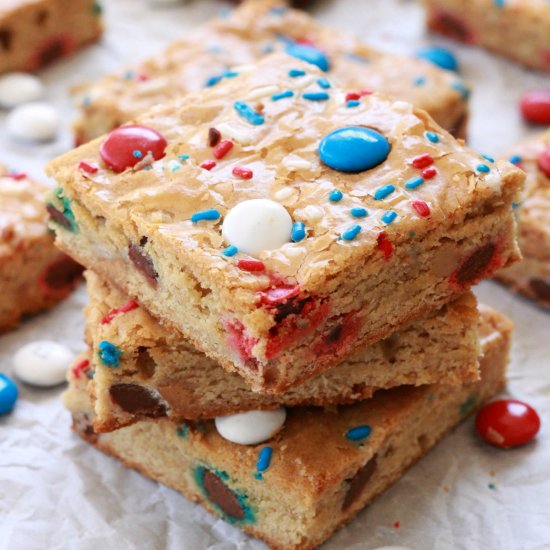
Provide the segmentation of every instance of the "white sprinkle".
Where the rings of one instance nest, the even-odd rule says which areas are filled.
[[[313,220],[320,219],[324,216],[324,211],[321,207],[313,205],[309,205],[303,209],[303,216],[307,219]]]
[[[312,164],[308,161],[296,155],[291,154],[283,159],[282,163],[286,168],[290,170],[301,169],[312,169]]]
[[[297,79],[293,79],[293,83],[295,88],[302,89],[314,83],[317,79],[317,77],[309,74],[304,76]]]
[[[393,107],[395,111],[403,113],[407,113],[411,111],[411,107],[408,103],[401,101],[397,101],[393,103]]]
[[[300,247],[289,245],[285,247],[285,254],[289,257],[297,257],[302,256],[306,254],[306,250],[304,247]]]
[[[232,126],[227,123],[221,123],[216,127],[221,133],[224,137],[228,137],[243,145],[247,145],[253,142],[253,134],[249,132],[238,129]]]
[[[279,88],[276,86],[263,86],[265,87],[260,87],[253,90],[248,94],[247,99],[252,100],[258,99],[264,97],[273,95],[279,91]]]
[[[281,189],[275,193],[275,198],[280,201],[287,199],[295,193],[295,189],[291,187],[286,187]]]
[[[233,72],[243,73],[250,72],[257,70],[257,69],[256,65],[252,64],[242,64],[244,65],[239,65],[231,67],[230,70]]]

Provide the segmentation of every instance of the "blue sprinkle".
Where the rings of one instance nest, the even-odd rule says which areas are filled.
[[[354,225],[342,234],[342,238],[347,241],[350,241],[356,238],[356,237],[361,231],[361,226],[357,225]]]
[[[458,63],[453,53],[446,49],[437,47],[428,47],[420,50],[416,54],[418,58],[426,60],[441,68],[452,71],[458,71]]]
[[[87,95],[83,97],[82,101],[82,105],[83,107],[87,107],[91,105],[92,101],[91,97]]]
[[[150,165],[146,165],[143,169],[147,171],[152,170],[152,166]]]
[[[182,168],[182,165],[176,161],[173,161],[172,164],[171,172],[174,173],[178,171],[178,170]]]
[[[293,226],[292,227],[291,238],[293,242],[299,242],[303,240],[306,236],[305,224],[302,222],[294,222]]]
[[[344,55],[352,61],[364,64],[369,64],[371,61],[368,57],[354,53],[348,53]]]
[[[272,455],[272,447],[265,447],[260,450],[256,468],[258,472],[264,472],[269,468]]]
[[[223,78],[223,75],[215,75],[217,76],[213,76],[207,79],[205,83],[205,87],[212,87],[219,83]]]
[[[374,194],[374,199],[376,200],[380,200],[384,199],[388,196],[395,191],[395,187],[393,185],[389,184],[388,184],[377,189]]]
[[[188,426],[184,423],[182,423],[181,426],[176,429],[176,432],[179,437],[184,438],[187,436],[189,431]]]
[[[418,187],[424,183],[424,179],[421,177],[414,177],[410,179],[405,183],[405,187],[409,189],[414,189]]]
[[[512,209],[516,209],[520,207],[521,206],[521,202],[512,202]]]
[[[359,207],[353,207],[350,212],[353,217],[357,217],[361,218],[367,216],[367,211],[365,208]]]
[[[500,8],[505,6],[505,0],[494,0],[494,4],[495,6]]]
[[[227,257],[231,257],[237,254],[238,253],[238,249],[236,246],[231,245],[227,247],[222,251],[222,253],[223,255]]]
[[[365,439],[369,437],[372,431],[371,427],[368,425],[362,425],[349,429],[346,434],[346,438],[351,441],[360,441]]]
[[[270,9],[270,12],[271,14],[280,16],[285,14],[288,10],[289,9],[283,6],[275,6]]]
[[[491,157],[483,154],[482,153],[481,157],[492,163],[496,162],[495,161],[494,158]]]
[[[251,107],[246,103],[242,101],[237,101],[234,103],[234,107],[238,114],[253,125],[262,125],[265,120],[263,116],[258,113]]]
[[[294,92],[291,90],[287,90],[273,95],[271,98],[274,101],[278,101],[282,99],[292,97],[294,96]]]
[[[326,89],[330,89],[331,87],[331,85],[329,81],[325,78],[319,78],[317,81],[317,83],[321,88]]]
[[[198,212],[197,212],[192,215],[191,220],[194,223],[204,220],[212,221],[213,220],[218,220],[221,216],[220,212],[215,209],[210,209]]]
[[[346,105],[349,109],[350,108],[356,107],[360,105],[360,101],[358,100],[349,100]]]
[[[521,156],[517,155],[513,155],[507,160],[513,164],[518,164],[522,162],[522,160]]]
[[[19,392],[16,384],[9,377],[2,373],[0,373],[0,415],[6,414],[12,411],[18,398]]]
[[[288,74],[291,78],[295,78],[303,76],[305,76],[306,72],[304,70],[296,69],[291,69]]]
[[[120,364],[120,357],[123,352],[111,343],[106,341],[101,341],[98,346],[98,355],[103,365],[107,366],[109,368],[117,368]]]
[[[427,131],[426,133],[425,131],[425,136],[430,142],[434,143],[438,143],[439,141],[439,137],[436,133],[431,131]]]
[[[224,50],[223,49],[220,45],[211,45],[207,47],[207,51],[211,53],[220,53]]]
[[[179,155],[178,158],[183,161],[189,160],[190,156],[186,154],[181,154],[183,155]]]
[[[238,72],[232,71],[228,71],[222,75],[226,78],[233,78],[238,76],[239,74]]]
[[[464,83],[459,81],[455,81],[455,82],[451,84],[451,88],[456,91],[460,93],[463,100],[464,99],[465,100],[469,98],[470,94],[470,90]]]
[[[372,129],[358,126],[347,126],[333,131],[324,137],[319,145],[318,152],[322,162],[331,168],[347,173],[356,173],[371,169],[385,161],[390,151],[390,146],[388,141],[384,136]]]
[[[124,73],[123,78],[126,80],[130,80],[134,78],[135,76],[135,72],[133,71],[128,71]]]
[[[416,86],[423,86],[426,82],[426,77],[424,76],[418,76],[413,80],[413,84]]]
[[[488,488],[492,490],[496,489],[496,485],[493,483],[489,483],[488,486]]]
[[[381,220],[385,223],[389,225],[390,224],[396,219],[397,215],[398,214],[394,211],[387,211],[382,215]]]
[[[305,92],[302,97],[305,99],[313,101],[325,101],[329,99],[329,94],[325,92]]]
[[[343,198],[343,194],[340,190],[336,189],[335,189],[331,191],[329,195],[329,200],[332,202],[338,202]]]
[[[486,173],[490,172],[490,168],[488,165],[481,163],[476,168],[477,171],[481,173]]]
[[[290,43],[285,48],[286,53],[291,56],[316,66],[323,71],[326,72],[330,69],[330,62],[323,52],[312,46],[306,45],[304,44]]]
[[[132,154],[134,158],[138,158],[139,159],[143,157],[143,153],[141,151],[137,150],[134,150]]]
[[[264,44],[261,49],[262,53],[267,55],[268,54],[273,53],[275,48],[274,47],[272,44],[268,43],[269,44]]]

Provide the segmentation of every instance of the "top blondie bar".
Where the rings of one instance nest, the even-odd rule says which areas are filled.
[[[464,137],[467,115],[468,88],[460,77],[452,72],[441,69],[424,60],[396,54],[383,54],[369,47],[352,35],[323,27],[304,12],[287,8],[281,0],[252,0],[244,3],[227,17],[211,21],[189,33],[157,55],[117,73],[108,76],[91,85],[84,85],[77,93],[77,102],[80,114],[75,124],[76,140],[78,144],[87,142],[140,115],[152,107],[191,92],[195,92],[206,86],[214,86],[223,79],[231,77],[230,66],[253,63],[275,51],[286,51],[299,56],[314,56],[315,48],[323,51],[328,62],[327,76],[350,92],[358,93],[366,89],[391,95],[428,111],[438,123],[459,137]]]
[[[505,161],[494,161],[470,150],[437,125],[424,111],[375,93],[350,101],[317,67],[277,53],[257,65],[243,66],[217,86],[157,108],[132,123],[56,159],[46,169],[59,185],[50,205],[58,246],[123,289],[165,323],[178,327],[200,349],[230,370],[236,370],[257,390],[284,391],[341,362],[350,353],[389,335],[399,327],[451,300],[482,278],[518,259],[512,206],[523,183],[525,173]],[[290,364],[297,376],[287,376]]]

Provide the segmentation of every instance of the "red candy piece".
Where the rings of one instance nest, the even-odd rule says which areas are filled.
[[[411,163],[414,167],[418,169],[422,169],[427,167],[431,165],[434,161],[433,157],[429,154],[426,153],[418,156],[412,159]]]
[[[252,272],[263,272],[265,269],[265,264],[261,260],[253,259],[239,259],[237,262],[237,267],[245,271]]]
[[[415,200],[412,202],[412,206],[419,216],[424,217],[429,217],[431,213],[429,206],[425,201],[419,200]]]
[[[487,442],[495,446],[503,448],[509,448],[525,444],[532,440],[540,429],[540,419],[536,411],[525,403],[511,399],[502,399],[488,404],[479,411],[476,417],[476,428],[480,436]]]
[[[98,167],[95,165],[86,161],[80,161],[79,165],[79,169],[88,173],[93,174],[97,172],[98,172]]]
[[[233,175],[234,175],[243,179],[248,180],[252,179],[253,175],[253,171],[245,167],[239,166],[235,166],[232,171]]]
[[[215,148],[213,152],[215,158],[219,160],[226,156],[228,152],[232,149],[234,145],[232,141],[226,140],[222,140]]]
[[[377,238],[377,244],[378,248],[383,254],[385,259],[388,260],[391,258],[393,251],[393,245],[386,236],[385,232],[381,232]]]
[[[538,165],[541,171],[550,179],[550,146],[548,146],[545,151],[540,154],[538,158]]]
[[[139,304],[134,300],[130,300],[124,304],[120,307],[111,309],[103,318],[101,321],[101,324],[108,324],[120,313],[126,313],[135,309],[139,307]]]
[[[102,143],[100,149],[100,155],[105,164],[114,171],[119,173],[134,166],[140,162],[150,153],[155,160],[161,159],[165,154],[165,150],[168,144],[165,138],[154,129],[142,126],[134,125],[120,127],[112,131]]]
[[[426,180],[432,178],[437,174],[437,170],[433,167],[428,167],[421,171],[421,177]]]
[[[520,103],[520,109],[523,116],[527,121],[537,124],[545,125],[550,124],[550,89],[541,89],[537,90],[531,90],[524,93],[521,98]]]
[[[300,285],[289,285],[279,287],[271,288],[265,291],[259,292],[260,299],[261,303],[267,305],[272,306],[280,303],[284,303],[290,299],[298,295],[300,291]]]
[[[213,169],[216,165],[216,162],[212,160],[207,160],[205,161],[199,165],[202,168],[209,171]]]

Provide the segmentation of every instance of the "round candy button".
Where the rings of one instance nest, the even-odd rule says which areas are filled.
[[[441,68],[452,71],[458,71],[458,63],[453,53],[446,49],[438,47],[428,47],[422,49],[417,52],[417,57],[428,61]]]
[[[9,109],[28,102],[35,101],[41,98],[44,92],[44,88],[40,80],[35,76],[30,74],[14,72],[0,77],[0,106]]]
[[[222,234],[227,243],[236,247],[241,252],[255,256],[265,250],[272,250],[280,247],[291,240],[291,236],[293,224],[290,216],[286,209],[279,203],[266,199],[251,199],[240,203],[230,210],[225,217],[222,228]]]
[[[37,386],[48,387],[57,385],[65,381],[66,374],[74,359],[74,354],[65,346],[52,341],[36,341],[27,344],[18,350],[13,358],[13,366],[15,375],[24,382]]]
[[[515,447],[529,442],[535,437],[540,427],[540,419],[536,411],[525,403],[511,399],[502,399],[488,404],[479,411],[476,417],[476,428],[481,437],[490,444],[503,448]]]
[[[532,123],[544,125],[550,124],[550,89],[539,89],[525,92],[520,99],[520,109],[524,119]]]
[[[136,125],[129,125],[120,127],[110,132],[101,145],[100,150],[100,156],[107,166],[116,172],[121,172],[136,165],[150,154],[154,160],[158,160],[164,156],[167,145],[166,139],[158,132],[152,128]]]
[[[11,412],[17,400],[18,396],[18,390],[16,385],[9,377],[4,374],[0,373],[0,415],[2,415]]]
[[[550,179],[550,145],[548,145],[546,149],[539,155],[538,160],[538,165],[541,171]]]
[[[286,411],[283,407],[276,410],[266,411],[250,411],[223,417],[216,417],[215,423],[218,433],[225,439],[234,443],[245,445],[254,445],[266,441],[274,436],[284,425],[286,418]]]
[[[39,142],[44,142],[53,140],[57,136],[61,121],[58,111],[51,105],[37,102],[17,106],[14,110],[10,112],[6,120],[7,130],[11,137],[24,141]]]
[[[385,161],[390,151],[390,144],[383,135],[369,128],[354,126],[349,126],[338,129],[325,136],[319,145],[319,156],[326,165],[336,170],[349,173],[355,173],[371,169]]]
[[[287,54],[291,56],[316,66],[323,71],[327,72],[330,68],[330,62],[326,55],[318,49],[312,46],[304,44],[292,43],[287,45],[285,50]]]

